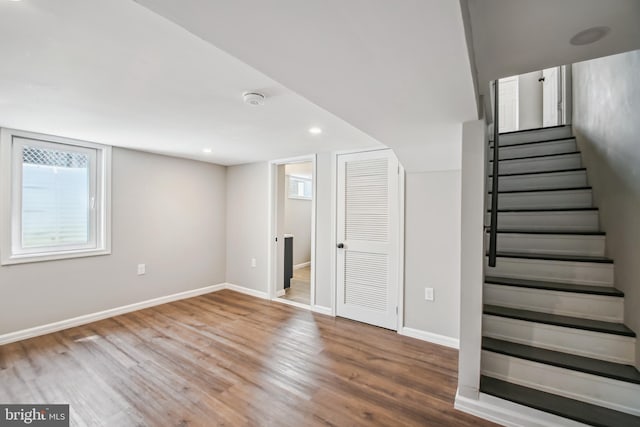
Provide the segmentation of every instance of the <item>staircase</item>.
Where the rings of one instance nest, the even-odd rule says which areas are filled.
[[[578,425],[574,422],[598,426],[640,426],[640,372],[634,367],[636,334],[623,324],[624,294],[614,287],[614,262],[604,256],[607,236],[599,230],[598,209],[593,206],[592,194],[576,143],[568,125],[502,134],[500,140],[497,253],[497,266],[485,269],[481,392],[522,405],[559,416],[562,425]]]

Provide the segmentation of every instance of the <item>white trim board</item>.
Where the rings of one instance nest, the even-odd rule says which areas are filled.
[[[335,317],[331,308],[317,305],[311,307],[311,310],[320,314],[326,315],[328,316]]]
[[[311,265],[311,262],[309,261],[305,262],[302,263],[298,264],[297,264],[293,266],[293,270],[296,270],[301,269],[307,267]]]
[[[83,325],[97,321],[155,306],[219,291],[225,289],[230,289],[237,290],[234,288],[229,288],[227,283],[219,284],[173,294],[101,311],[59,321],[47,324],[0,335],[0,345],[6,344],[47,334]]]
[[[459,349],[459,339],[454,338],[429,332],[417,329],[407,327],[403,327],[397,332],[401,335],[410,337],[418,339],[432,343],[456,349]]]
[[[477,400],[462,396],[457,391],[455,399],[454,408],[458,410],[505,426],[510,427],[587,427],[586,425],[566,418],[561,417],[502,399],[483,393],[479,393],[479,399]]]
[[[230,283],[225,283],[224,289],[230,290],[247,295],[269,300],[270,299],[267,292],[257,290],[245,287]]]

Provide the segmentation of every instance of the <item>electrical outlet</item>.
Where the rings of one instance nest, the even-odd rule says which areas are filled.
[[[146,274],[146,265],[144,264],[138,264],[137,269],[137,273],[138,275],[142,275]]]
[[[425,299],[429,301],[433,301],[434,299],[434,288],[425,288]]]
[[[251,267],[254,268],[257,266],[256,258],[252,258],[251,261]]]

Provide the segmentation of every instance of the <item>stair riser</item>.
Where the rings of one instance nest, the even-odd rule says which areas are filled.
[[[509,159],[521,157],[567,153],[578,151],[576,143],[574,139],[569,139],[565,140],[555,141],[550,142],[534,144],[511,146],[501,146],[499,157],[501,159]],[[493,149],[490,149],[490,158],[493,159]]]
[[[538,208],[543,209],[548,208],[559,209],[582,208],[592,207],[592,190],[573,190],[571,191],[535,192],[529,193],[505,193],[499,194],[498,203],[499,209],[525,209]],[[491,195],[489,195],[488,205],[491,206]]]
[[[613,286],[614,280],[614,265],[607,263],[575,262],[551,260],[527,259],[516,258],[498,257],[496,267],[486,267],[486,274],[494,277],[515,278],[531,280],[554,282],[602,286]]]
[[[542,348],[618,363],[635,364],[635,338],[589,331],[578,329],[544,324],[489,315],[483,315],[483,335],[489,337]]]
[[[549,254],[591,256],[604,256],[605,246],[605,236],[597,235],[598,236],[568,235],[548,235],[508,233],[498,233],[498,251],[507,252]],[[487,247],[489,240],[489,235],[487,232],[486,239]]]
[[[523,229],[535,231],[542,230],[567,231],[599,231],[599,215],[598,211],[571,211],[569,212],[502,212],[498,214],[498,228],[502,230],[512,230]],[[486,224],[490,224],[490,213],[486,214]]]
[[[550,171],[581,168],[582,164],[580,154],[573,154],[571,155],[566,155],[550,157],[543,157],[527,159],[517,160],[500,161],[499,168],[499,174],[524,173],[544,171]]]
[[[622,323],[624,311],[624,298],[606,296],[534,289],[510,286],[506,286],[486,283],[484,287],[484,303],[494,305],[526,310],[611,322]]]
[[[640,415],[640,385],[616,380],[553,366],[483,350],[482,355],[482,374],[502,380],[542,391],[636,415]]]
[[[522,191],[527,190],[550,189],[580,187],[588,186],[586,171],[569,172],[516,176],[512,176],[500,177],[499,182],[499,191]],[[493,178],[489,178],[488,186],[491,188]]]
[[[503,135],[499,135],[499,142],[501,146],[506,146],[510,144],[514,144],[527,142],[540,141],[554,139],[567,138],[571,137],[571,129],[570,125],[565,127],[561,127],[549,129],[535,130],[528,132],[521,132]]]

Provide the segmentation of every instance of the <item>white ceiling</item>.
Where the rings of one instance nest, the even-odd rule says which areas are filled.
[[[322,151],[381,146],[378,142],[341,119],[317,106],[230,55],[130,0],[26,0],[19,2],[1,0],[0,6],[0,126],[46,133],[224,164],[233,164],[295,156]],[[241,94],[248,90],[259,90],[267,95],[265,106],[257,108],[243,105]],[[324,132],[318,136],[308,134],[309,126],[320,126]],[[213,154],[203,154],[203,148],[212,148]],[[241,21],[231,24],[241,28]]]
[[[573,63],[632,50],[640,49],[640,1],[636,0],[468,0],[476,65],[478,71],[479,91],[485,94],[490,80]],[[576,33],[595,26],[608,26],[612,31],[603,39],[590,45],[574,46],[568,42]]]
[[[312,1],[288,0],[242,0],[224,1],[202,0],[136,0],[145,6],[243,61],[394,149],[407,170],[453,169],[460,167],[461,122],[477,118],[473,86],[459,1],[450,0],[334,0]]]
[[[19,2],[1,0],[0,7],[0,125],[225,164],[233,164],[296,156],[315,152],[391,146],[408,171],[460,168],[461,123],[477,117],[471,72],[459,0],[324,0],[320,2],[293,0],[137,0],[26,0]],[[640,48],[639,0],[461,0],[469,5],[473,44],[481,92],[490,79]],[[573,47],[567,41],[578,31],[603,24],[613,29],[605,39],[589,46]],[[262,90],[268,97],[263,108],[253,108],[242,104],[241,95],[246,90]],[[318,137],[307,133],[309,126],[319,126],[325,131]],[[203,148],[212,148],[213,154],[203,154]]]

